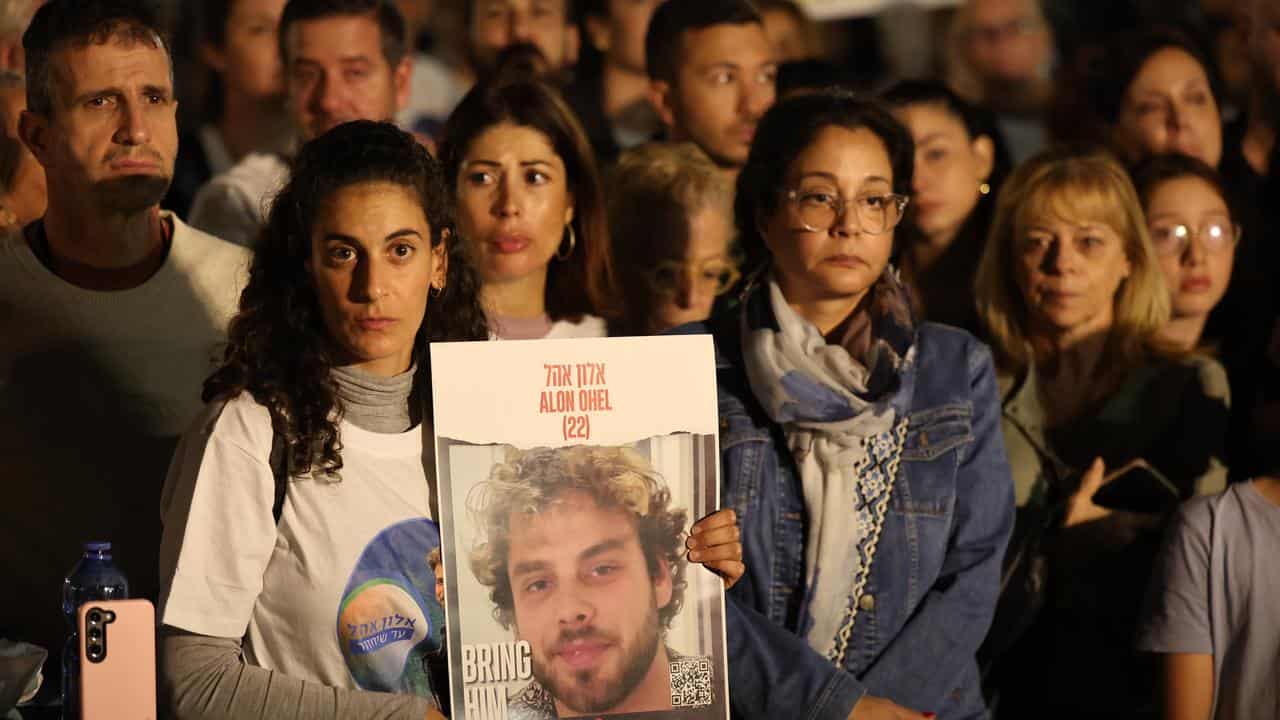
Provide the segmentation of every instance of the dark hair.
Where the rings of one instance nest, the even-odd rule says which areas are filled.
[[[769,252],[758,228],[758,220],[777,210],[785,177],[794,161],[814,140],[822,129],[830,126],[869,130],[884,143],[891,163],[894,192],[907,195],[911,190],[914,159],[914,146],[910,132],[878,102],[844,90],[835,89],[797,95],[784,99],[773,106],[760,120],[746,163],[738,176],[735,201],[735,220],[744,257],[744,277],[750,279],[767,267],[770,260]]]
[[[1136,31],[1117,33],[1102,43],[1090,61],[1066,70],[1053,103],[1053,112],[1049,119],[1050,133],[1055,142],[1081,146],[1093,145],[1107,147],[1124,158],[1123,148],[1117,147],[1113,127],[1120,119],[1126,95],[1135,78],[1152,56],[1165,49],[1178,49],[1190,55],[1205,71],[1211,92],[1218,103],[1224,98],[1222,83],[1216,64],[1193,37],[1174,27],[1157,26]]]
[[[1145,210],[1153,193],[1159,186],[1168,181],[1188,177],[1197,178],[1207,183],[1224,202],[1233,221],[1239,223],[1242,216],[1231,194],[1227,192],[1221,173],[1198,158],[1176,154],[1155,155],[1141,162],[1131,170],[1130,174],[1139,198]]]
[[[1119,35],[1114,38],[1097,64],[1089,70],[1090,97],[1094,99],[1095,105],[1103,121],[1113,125],[1119,118],[1129,86],[1152,56],[1165,49],[1179,49],[1190,55],[1205,71],[1215,98],[1222,98],[1222,91],[1215,65],[1203,48],[1190,36],[1180,30],[1170,27],[1157,27],[1139,32]]]
[[[54,53],[68,47],[84,47],[115,41],[131,44],[142,43],[158,43],[168,56],[170,44],[161,19],[154,6],[144,0],[52,0],[37,10],[23,37],[23,45],[26,57],[27,89],[27,104],[30,111],[47,116],[53,112],[54,75],[50,65]]]
[[[477,67],[478,83],[507,83],[544,78],[549,80],[552,73],[549,61],[539,47],[532,43],[520,42],[505,47],[497,56],[491,65]]]
[[[327,18],[335,16],[370,16],[379,26],[382,52],[389,66],[393,68],[399,64],[408,50],[407,26],[403,17],[392,0],[289,0],[282,13],[279,28],[279,49],[282,62],[288,64],[287,41],[289,28],[297,22]]]
[[[993,112],[968,103],[944,85],[930,81],[903,81],[886,90],[881,97],[894,111],[914,107],[929,107],[945,113],[962,125],[969,142],[983,136],[992,143],[992,163],[990,172],[984,181],[988,187],[959,226],[949,245],[926,267],[916,266],[908,251],[926,240],[918,224],[915,205],[908,206],[906,217],[897,234],[895,265],[901,271],[922,304],[921,311],[928,319],[975,331],[981,326],[972,300],[971,284],[983,252],[988,231],[994,214],[999,190],[1012,167],[1012,160]]]
[[[240,297],[239,312],[229,325],[229,342],[221,365],[204,384],[203,401],[227,400],[245,391],[270,411],[273,428],[287,440],[290,474],[333,471],[342,468],[340,440],[334,410],[343,411],[330,372],[335,363],[329,334],[323,320],[313,281],[304,265],[311,254],[312,226],[322,207],[342,188],[369,182],[390,182],[413,192],[422,205],[431,228],[431,245],[448,244],[447,284],[439,296],[430,299],[413,347],[416,372],[410,411],[425,418],[430,412],[429,342],[448,340],[483,340],[488,334],[478,299],[479,282],[453,229],[453,203],[436,160],[410,135],[390,124],[361,120],[340,125],[302,146],[295,160],[291,178],[274,201],[251,264],[248,283]]]
[[[19,137],[0,131],[0,193],[9,193],[13,191],[18,171],[22,164],[24,156],[28,151]],[[10,71],[0,71],[0,92],[7,90],[20,90],[24,88],[24,79],[20,74]],[[12,112],[12,108],[5,107],[5,112]]]
[[[851,73],[841,66],[826,60],[812,59],[786,62],[779,65],[776,85],[779,98],[798,92],[804,92],[837,88],[854,89],[856,80]]]
[[[655,10],[646,32],[645,43],[646,66],[649,78],[670,82],[675,80],[682,62],[683,40],[686,32],[721,25],[763,24],[761,16],[749,0],[667,0]]]
[[[224,46],[226,39],[226,32],[232,10],[237,0],[201,0],[199,5],[198,32],[201,41],[220,48]]]
[[[225,48],[227,32],[232,12],[237,2],[249,2],[253,0],[200,0],[198,14],[195,20],[194,32],[200,43],[209,45],[220,49]],[[201,110],[203,117],[211,119],[221,118],[224,111],[226,86],[221,74],[204,65],[204,96]]]
[[[494,81],[480,84],[467,94],[448,119],[441,147],[441,156],[448,185],[456,192],[462,160],[476,138],[491,127],[504,123],[531,128],[543,134],[566,167],[568,188],[575,202],[572,226],[577,239],[577,248],[567,260],[552,262],[548,269],[546,296],[547,313],[553,320],[574,319],[593,312],[606,316],[615,315],[614,282],[605,208],[599,173],[591,147],[576,117],[556,90],[544,82],[523,76],[512,79],[499,76]]]
[[[607,18],[610,14],[610,5],[609,0],[581,0],[577,3],[578,15],[582,21],[589,17]]]
[[[15,191],[14,183],[23,159],[25,148],[21,140],[6,133],[0,133],[0,193],[6,194]]]
[[[981,199],[978,210],[989,216],[997,193],[1013,166],[1012,158],[994,113],[989,110],[969,103],[943,84],[932,81],[901,81],[888,89],[880,97],[892,109],[902,109],[915,105],[928,105],[940,108],[961,122],[971,140],[986,136],[993,144],[993,161],[991,173],[986,181],[990,187],[990,192]]]
[[[752,0],[758,11],[762,13],[774,10],[780,10],[786,13],[799,23],[806,23],[812,21],[795,0]]]
[[[971,140],[981,136],[987,136],[995,142],[1000,142],[998,122],[994,114],[990,111],[967,102],[946,86],[935,81],[910,80],[897,83],[883,92],[880,97],[890,108],[901,109],[914,105],[928,105],[940,107],[948,113],[963,123]]]

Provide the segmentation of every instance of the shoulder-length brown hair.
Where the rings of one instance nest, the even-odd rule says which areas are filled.
[[[608,317],[618,314],[606,212],[601,189],[600,174],[585,133],[573,112],[555,89],[541,81],[527,77],[507,79],[501,76],[492,81],[480,84],[467,94],[447,121],[441,154],[447,180],[456,191],[462,161],[474,140],[489,128],[504,123],[535,129],[544,135],[565,165],[569,190],[575,202],[572,225],[576,238],[576,248],[565,261],[553,260],[548,268],[546,295],[547,312],[552,320],[579,319],[582,315],[594,313]]]
[[[1114,298],[1114,318],[1107,346],[1108,355],[1119,363],[1117,368],[1130,368],[1155,355],[1176,355],[1176,351],[1157,335],[1170,319],[1171,301],[1148,235],[1142,207],[1126,171],[1114,157],[1100,150],[1071,148],[1045,151],[1022,164],[1006,182],[998,198],[995,215],[976,277],[976,297],[980,316],[1002,371],[1021,373],[1034,358],[1026,302],[1015,280],[1014,254],[1017,241],[1034,218],[1054,217],[1103,223],[1120,235],[1131,267],[1130,275],[1122,282]]]

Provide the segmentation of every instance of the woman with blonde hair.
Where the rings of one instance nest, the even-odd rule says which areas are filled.
[[[1046,697],[1066,717],[1145,717],[1153,713],[1150,667],[1130,650],[1144,587],[1162,522],[1181,499],[1223,489],[1228,392],[1224,370],[1214,359],[1181,351],[1160,336],[1170,317],[1170,299],[1135,190],[1119,161],[1099,151],[1057,150],[1039,154],[1017,170],[1004,187],[977,277],[977,305],[997,359],[1003,405],[1002,421],[1019,511],[995,630],[986,650],[1001,656],[991,678],[1008,718],[1042,714]]]
[[[711,315],[715,300],[740,278],[733,213],[734,187],[712,160],[693,143],[650,143],[624,152],[610,174],[607,205],[613,257],[620,266],[634,269],[617,277],[625,306],[616,321],[610,323],[611,335],[653,335],[686,323],[703,321]]]

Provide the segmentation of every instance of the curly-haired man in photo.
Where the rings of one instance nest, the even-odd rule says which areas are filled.
[[[671,661],[679,658],[665,643],[665,634],[681,606],[685,587],[684,530],[688,516],[685,510],[671,507],[671,493],[647,460],[630,447],[575,447],[509,451],[505,461],[493,466],[488,480],[474,489],[467,502],[482,534],[469,557],[473,573],[490,592],[495,618],[530,645],[534,681],[510,699],[511,717],[526,719],[588,714],[671,710]]]

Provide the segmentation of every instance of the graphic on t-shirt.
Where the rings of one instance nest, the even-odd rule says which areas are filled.
[[[429,697],[432,693],[426,662],[429,655],[440,652],[445,614],[434,593],[435,576],[427,557],[439,548],[439,532],[436,523],[424,517],[393,524],[375,536],[361,554],[344,590],[337,620],[337,637],[347,668],[360,688],[368,690],[412,694]]]

